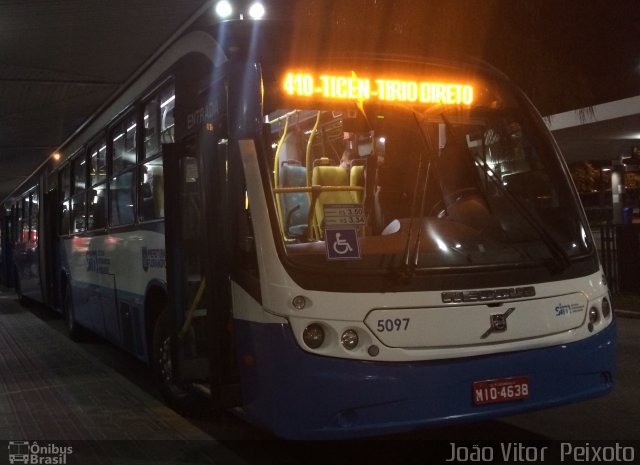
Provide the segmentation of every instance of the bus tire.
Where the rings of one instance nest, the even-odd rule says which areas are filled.
[[[169,324],[169,313],[166,304],[155,322],[152,340],[151,355],[151,366],[153,374],[159,385],[160,391],[167,404],[174,408],[182,410],[190,408],[192,396],[176,382],[175,375],[172,368],[171,353],[171,345],[173,344]]]
[[[69,338],[75,341],[79,341],[82,335],[82,331],[75,318],[75,314],[74,310],[70,284],[67,282],[64,293],[63,300],[63,315],[67,331]]]

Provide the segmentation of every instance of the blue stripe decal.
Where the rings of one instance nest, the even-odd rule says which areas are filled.
[[[533,350],[449,360],[399,363],[358,361],[319,356],[307,353],[298,347],[288,325],[264,324],[236,320],[239,359],[248,354],[255,356],[255,364],[249,367],[240,365],[246,418],[284,437],[295,439],[328,439],[407,431],[422,427],[501,416],[583,400],[605,394],[612,389],[615,324],[588,339],[565,345]],[[530,395],[528,399],[478,406],[473,404],[472,385],[474,381],[526,375],[529,379]]]

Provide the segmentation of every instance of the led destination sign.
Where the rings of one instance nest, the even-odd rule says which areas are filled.
[[[283,82],[283,87],[286,94],[299,97],[319,98],[362,101],[375,100],[380,101],[443,104],[450,105],[455,104],[471,105],[474,99],[474,90],[472,85],[459,83],[359,77],[355,76],[322,74],[317,76],[311,73],[297,72],[290,72],[285,75]]]

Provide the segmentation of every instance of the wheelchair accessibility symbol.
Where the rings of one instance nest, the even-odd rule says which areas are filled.
[[[332,260],[341,259],[361,259],[358,239],[357,230],[353,228],[347,228],[345,229],[325,229],[325,238],[327,250],[327,257]]]

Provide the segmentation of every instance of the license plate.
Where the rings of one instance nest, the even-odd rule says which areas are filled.
[[[479,381],[473,383],[473,396],[474,404],[479,405],[506,402],[528,398],[530,394],[528,377],[526,376]]]

